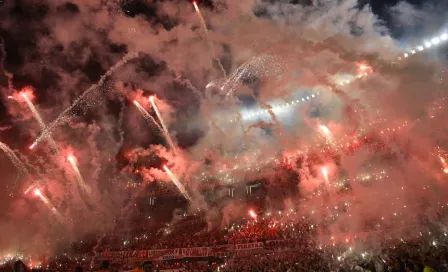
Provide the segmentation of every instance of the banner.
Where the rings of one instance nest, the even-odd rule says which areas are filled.
[[[95,257],[98,259],[109,260],[113,262],[117,262],[125,260],[140,260],[159,261],[176,259],[189,258],[212,257],[226,257],[231,255],[236,251],[241,253],[256,250],[264,249],[264,246],[262,242],[253,243],[230,245],[226,245],[214,247],[205,247],[183,248],[166,249],[146,250],[137,250],[115,251],[109,251],[98,253]]]

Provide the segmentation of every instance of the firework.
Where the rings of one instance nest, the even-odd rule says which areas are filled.
[[[196,2],[194,1],[193,0],[193,4],[196,12],[201,22],[201,24],[204,30],[208,44],[212,53],[213,58],[216,60],[220,68],[223,73],[224,77],[227,77],[226,74],[224,67],[222,65],[221,61],[217,58],[215,54],[213,45],[209,37],[208,32],[209,32],[205,21],[203,16]]]
[[[155,125],[157,129],[158,129],[163,132],[163,130],[157,122],[135,99],[133,102],[134,104],[142,115],[143,115],[144,119],[147,121],[150,126],[154,126]]]
[[[253,209],[250,209],[248,212],[249,216],[253,218],[255,221],[257,219],[257,215]]]
[[[170,136],[167,128],[159,111],[156,105],[154,100],[154,96],[150,96],[149,99],[160,122],[162,126],[164,134],[168,143],[173,151],[176,152],[176,148]]]
[[[21,177],[29,175],[29,173],[27,169],[20,159],[17,156],[7,145],[1,142],[0,143],[0,148],[7,156],[13,164],[18,171],[19,172],[16,181],[21,178]],[[15,188],[15,183],[14,186]]]
[[[24,91],[21,94],[23,98],[33,115],[35,119],[38,123],[42,131],[44,131],[46,127],[44,122],[42,118],[37,110],[34,105]],[[52,150],[54,153],[58,153],[58,149],[54,140],[51,136],[51,135],[48,137],[48,141],[50,145]],[[35,148],[33,147],[35,146],[31,147],[29,148],[31,149]]]
[[[76,159],[73,155],[69,155],[67,159],[71,165],[73,169],[74,173],[75,171],[76,178],[80,186],[88,192],[90,192],[90,190],[87,185],[86,185],[84,180],[78,168],[76,163]]]
[[[187,192],[185,188],[180,182],[177,177],[173,174],[169,168],[165,165],[163,168],[167,174],[179,190],[190,203],[191,201],[191,199]]]
[[[49,200],[46,196],[44,196],[40,190],[41,189],[35,189],[34,192],[35,195],[39,197],[39,198],[48,208],[58,219],[59,220],[63,223],[64,221],[62,216],[59,212]]]
[[[69,121],[72,117],[73,110],[82,102],[88,102],[90,95],[97,90],[105,83],[106,79],[114,73],[118,69],[124,65],[129,61],[133,59],[138,57],[138,53],[134,52],[130,52],[124,56],[121,60],[112,67],[103,75],[101,77],[98,83],[93,85],[88,89],[72,103],[72,105],[65,110],[38,136],[30,147],[30,150],[34,148],[41,142],[45,139],[49,137],[55,128]]]

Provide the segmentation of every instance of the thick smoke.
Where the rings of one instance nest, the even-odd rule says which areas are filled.
[[[101,237],[116,226],[150,182],[164,182],[170,191],[178,192],[161,166],[167,165],[192,195],[191,210],[205,212],[210,227],[224,226],[248,211],[231,199],[222,205],[210,205],[200,191],[211,184],[239,187],[244,181],[263,180],[267,191],[266,206],[276,207],[280,189],[291,183],[298,195],[290,195],[282,188],[289,199],[281,206],[295,210],[328,228],[322,237],[365,232],[365,226],[378,221],[387,228],[419,225],[414,214],[434,212],[446,197],[442,193],[446,187],[437,151],[446,141],[445,111],[434,106],[442,100],[446,83],[435,77],[441,65],[429,59],[422,53],[399,63],[396,57],[402,50],[385,25],[367,6],[359,7],[356,0],[336,1],[317,0],[308,5],[291,4],[286,1],[213,1],[213,9],[202,8],[209,31],[207,38],[190,1],[140,1],[151,10],[147,14],[128,9],[119,1],[73,1],[69,3],[48,0],[44,1],[0,1],[0,34],[4,40],[0,49],[2,98],[7,112],[0,128],[2,140],[18,152],[31,174],[21,180],[22,185],[13,198],[2,192],[4,211],[0,226],[0,251],[51,252],[59,246],[63,248],[91,233]],[[172,152],[162,134],[146,123],[131,101],[136,100],[155,117],[147,98],[154,93],[170,134],[179,146],[179,153]],[[33,100],[48,128],[43,133],[24,103],[15,98],[27,84],[35,88]],[[412,25],[426,13],[401,2],[390,10],[402,27]],[[37,180],[42,180],[38,187],[65,219],[62,224],[35,195],[20,193]],[[283,118],[275,106],[310,93],[320,93],[312,103],[291,108]],[[359,66],[369,65],[369,75],[343,87],[333,80],[359,74]],[[266,119],[251,122],[244,119],[241,108],[259,108],[266,112]],[[14,182],[16,174],[7,159],[2,157],[0,168],[6,184]],[[90,190],[85,190],[76,182],[76,175],[67,158],[75,155],[79,169]],[[356,136],[368,137],[368,141],[351,153],[342,147],[357,140]],[[60,150],[54,155],[44,139],[51,134]],[[339,193],[332,185],[350,179],[346,193]],[[127,186],[132,178],[139,190],[129,198]],[[332,134],[330,139],[319,131],[321,125],[327,126]],[[321,175],[322,166],[327,168],[330,187]],[[27,147],[37,138],[42,141],[31,152]],[[227,74],[225,78],[214,56],[220,59]],[[431,23],[434,34],[440,29],[440,21]],[[323,222],[328,215],[339,209],[330,222]],[[339,154],[320,152],[328,146]],[[379,174],[381,179],[358,177]],[[21,16],[33,19],[26,24]],[[206,39],[210,39],[215,56]]]

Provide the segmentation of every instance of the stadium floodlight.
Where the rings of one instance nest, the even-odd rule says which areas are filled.
[[[426,41],[424,43],[426,48],[430,48],[432,45],[430,42]]]
[[[424,47],[423,46],[419,46],[417,47],[418,51],[423,51],[424,49]]]
[[[411,51],[412,54],[416,54],[416,51],[414,50]]]
[[[431,41],[432,44],[434,45],[438,45],[440,43],[440,39],[438,38],[433,38]]]
[[[408,58],[409,54],[408,56],[408,53],[405,53],[404,56],[406,58]]]
[[[448,39],[448,34],[447,33],[443,33],[440,37],[440,40],[445,41],[447,41]]]

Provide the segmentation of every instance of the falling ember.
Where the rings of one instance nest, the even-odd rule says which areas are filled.
[[[144,118],[148,123],[151,126],[155,125],[157,129],[158,129],[163,132],[163,130],[154,118],[140,105],[138,101],[134,100],[133,102],[134,104],[137,108]]]
[[[165,164],[163,167],[163,168],[167,174],[179,190],[190,203],[191,203],[191,199],[187,192],[185,188],[180,182],[178,179]]]
[[[34,191],[34,195],[36,195],[47,207],[58,219],[62,223],[64,223],[64,220],[62,216],[54,206],[54,205],[50,203],[49,199],[45,196],[44,196],[40,190],[41,189],[35,189]]]
[[[30,151],[31,150],[35,148],[34,147],[37,145],[34,143],[33,144],[29,146]]]
[[[76,159],[73,155],[69,155],[67,158],[67,159],[70,163],[72,167],[74,172],[75,172],[76,178],[80,186],[88,192],[90,192],[90,190],[88,186],[86,185],[84,180],[82,176],[76,163],[77,163]]]
[[[150,96],[149,99],[160,122],[162,126],[164,134],[168,143],[173,151],[176,153],[176,148],[170,136],[167,128],[159,111],[156,105],[154,100],[154,96]]]
[[[46,127],[45,123],[44,123],[42,118],[37,110],[31,101],[28,97],[25,91],[24,90],[21,94],[23,98],[33,115],[35,119],[38,123],[42,131],[45,131]],[[54,140],[51,136],[51,134],[48,138],[48,141],[50,145],[52,150],[54,153],[58,153],[58,149]],[[33,149],[35,144],[34,143],[31,147],[30,145],[30,149]]]
[[[248,212],[248,213],[252,218],[256,220],[257,218],[257,214],[253,211],[255,210],[250,209]]]

